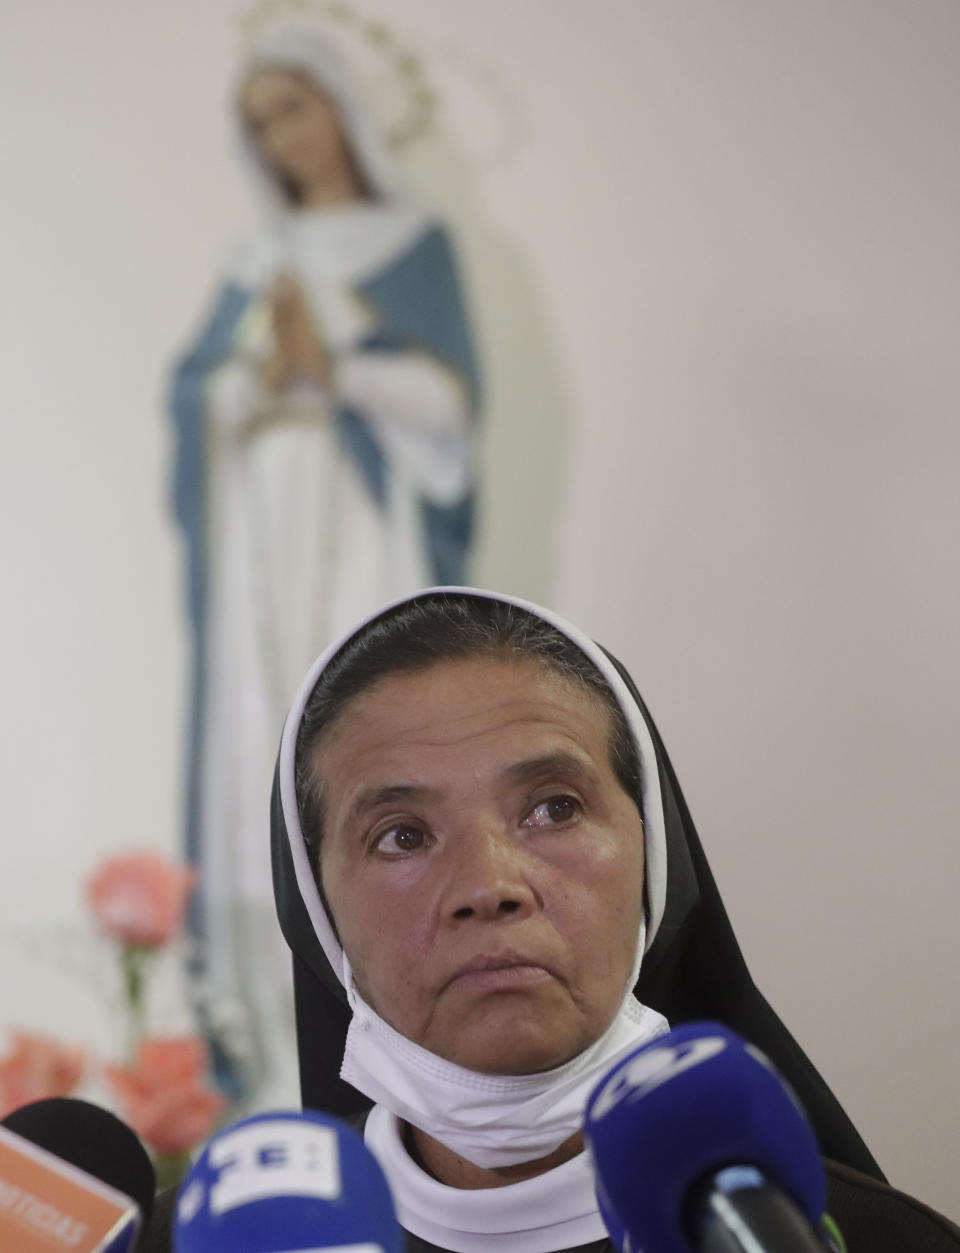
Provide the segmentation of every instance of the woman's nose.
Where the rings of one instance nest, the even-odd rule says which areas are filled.
[[[539,897],[529,878],[529,861],[515,839],[496,822],[479,822],[458,833],[451,860],[447,915],[459,921],[472,918],[487,920],[528,916],[540,906]]]

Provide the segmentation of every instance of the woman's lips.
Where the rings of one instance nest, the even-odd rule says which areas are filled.
[[[523,956],[502,956],[476,958],[467,963],[456,972],[446,986],[479,991],[521,989],[532,987],[553,977],[548,969],[531,958]]]

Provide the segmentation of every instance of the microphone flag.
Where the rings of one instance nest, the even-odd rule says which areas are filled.
[[[135,1202],[109,1185],[0,1125],[0,1248],[18,1253],[130,1253],[140,1229],[140,1212]]]

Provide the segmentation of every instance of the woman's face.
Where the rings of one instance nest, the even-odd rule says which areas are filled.
[[[349,704],[316,749],[323,804],[322,883],[359,988],[367,1001],[398,1031],[441,1057],[475,1070],[491,1073],[531,1073],[560,1065],[595,1041],[610,1024],[624,996],[635,957],[642,907],[643,827],[636,805],[618,782],[610,761],[610,718],[598,698],[529,660],[471,659],[440,662],[425,672],[389,675]]]
[[[327,98],[297,74],[281,70],[264,69],[254,74],[247,82],[243,90],[241,104],[244,119],[266,164],[296,188],[301,200],[308,200],[312,189],[322,184],[337,185],[346,179],[355,183],[354,167],[341,130],[336,110]]]

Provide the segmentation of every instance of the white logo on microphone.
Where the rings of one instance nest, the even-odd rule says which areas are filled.
[[[707,1037],[676,1045],[649,1049],[639,1054],[611,1075],[593,1102],[590,1113],[590,1121],[597,1121],[605,1116],[624,1099],[638,1099],[682,1073],[714,1057],[728,1046],[724,1037]]]
[[[336,1132],[331,1128],[316,1124],[277,1119],[255,1122],[223,1134],[210,1145],[209,1164],[221,1172],[210,1190],[210,1213],[217,1215],[244,1204],[271,1197],[296,1196],[333,1200],[342,1193]]]

